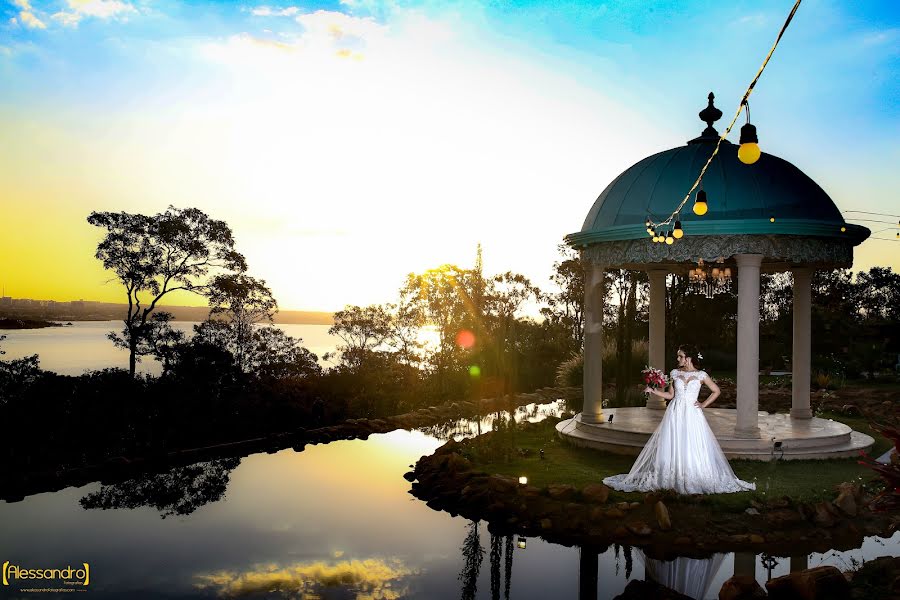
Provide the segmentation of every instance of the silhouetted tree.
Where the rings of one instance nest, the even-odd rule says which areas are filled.
[[[87,219],[90,224],[103,228],[107,233],[97,246],[96,257],[102,261],[105,268],[113,271],[126,290],[128,307],[122,339],[129,349],[129,371],[134,376],[139,346],[148,333],[148,321],[158,302],[168,293],[179,290],[203,294],[207,289],[207,274],[214,268],[236,271],[246,271],[246,262],[243,256],[235,250],[232,232],[225,222],[211,219],[197,208],[179,209],[171,206],[165,212],[152,216],[119,212],[92,212]]]
[[[258,323],[266,320],[270,325],[277,310],[277,303],[270,290],[263,281],[242,273],[235,273],[215,276],[209,286],[207,294],[209,299],[210,319],[223,316],[231,338],[228,348],[234,356],[236,364],[244,371],[250,371],[250,362],[254,347],[259,344],[254,335],[254,326]]]

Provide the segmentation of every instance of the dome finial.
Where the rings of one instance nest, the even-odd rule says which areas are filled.
[[[711,91],[708,96],[708,106],[699,113],[699,116],[702,121],[706,122],[707,127],[702,133],[702,137],[719,137],[718,133],[713,127],[713,123],[721,118],[722,112],[714,106],[714,95]]]

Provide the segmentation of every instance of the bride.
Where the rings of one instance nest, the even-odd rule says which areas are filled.
[[[671,381],[667,392],[648,388],[644,390],[671,401],[660,423],[637,458],[629,473],[607,477],[602,481],[613,489],[629,492],[671,489],[681,494],[703,494],[736,492],[755,489],[755,484],[746,482],[736,477],[702,411],[720,395],[720,390],[702,368],[702,356],[693,345],[679,346],[677,355],[678,369],[671,370]],[[698,400],[702,382],[713,392],[704,402]]]

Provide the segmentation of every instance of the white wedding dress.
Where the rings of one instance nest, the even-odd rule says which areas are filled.
[[[709,426],[701,408],[695,406],[703,381],[708,375],[703,371],[682,371],[675,369],[671,373],[674,389],[674,397],[669,404],[660,423],[637,458],[630,472],[605,478],[603,482],[611,488],[625,492],[671,489],[680,494],[704,494],[736,492],[755,489],[755,484],[746,482],[736,477],[715,436]]]

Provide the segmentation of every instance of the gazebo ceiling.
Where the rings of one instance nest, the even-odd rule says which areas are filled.
[[[755,164],[747,165],[738,160],[736,145],[724,140],[700,184],[708,195],[709,212],[700,218],[691,211],[693,197],[685,206],[680,218],[685,236],[673,246],[652,243],[646,231],[645,220],[649,217],[656,221],[664,220],[684,197],[713,151],[719,135],[713,127],[707,109],[700,114],[709,125],[702,135],[683,146],[670,149],[645,158],[623,172],[604,189],[589,211],[580,232],[567,235],[566,240],[570,245],[582,248],[600,243],[633,241],[647,246],[647,252],[654,254],[671,252],[688,241],[695,236],[708,236],[719,239],[735,236],[745,241],[760,235],[770,241],[782,237],[818,240],[826,245],[834,244],[848,250],[852,261],[852,249],[871,234],[867,228],[847,223],[827,193],[814,181],[791,163],[776,156],[763,153]]]

